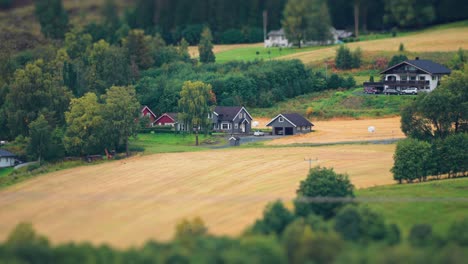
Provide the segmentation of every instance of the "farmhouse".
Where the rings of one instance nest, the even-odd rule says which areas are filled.
[[[306,133],[311,132],[314,125],[302,116],[296,113],[292,113],[288,114],[280,114],[271,120],[267,125],[272,127],[272,135],[294,135],[300,133]]]
[[[268,38],[264,40],[264,45],[266,48],[271,47],[290,47],[293,45],[287,39],[283,28],[279,30],[275,30],[268,33]],[[308,46],[321,45],[325,44],[327,45],[340,43],[344,39],[351,37],[353,33],[343,30],[338,30],[332,27],[331,26],[330,31],[332,35],[332,40],[325,42],[313,41],[313,40],[302,42],[300,46]]]
[[[250,133],[251,129],[252,116],[248,112],[244,107],[238,106],[231,107],[217,106],[214,111],[212,115],[209,115],[209,117],[212,121],[214,131],[231,133],[232,134],[246,134]]]
[[[178,113],[164,113],[153,122],[153,126],[170,126],[174,127],[176,131],[184,131],[186,130],[186,126],[178,120]]]
[[[0,168],[11,167],[15,165],[16,157],[17,156],[8,151],[1,149],[0,150]]]
[[[432,92],[440,83],[441,78],[445,75],[449,75],[451,72],[449,68],[429,60],[421,60],[417,58],[414,60],[408,60],[395,65],[381,72],[382,78],[381,82],[364,82],[364,89],[375,89],[381,92],[390,89],[394,89],[398,91],[405,89],[414,87],[423,92]]]
[[[157,117],[153,112],[148,106],[143,106],[141,110],[140,111],[140,117],[148,117],[149,119],[149,125],[152,125],[156,119]]]

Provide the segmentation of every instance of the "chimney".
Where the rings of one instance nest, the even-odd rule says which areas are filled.
[[[415,60],[419,60],[419,57],[415,57]]]

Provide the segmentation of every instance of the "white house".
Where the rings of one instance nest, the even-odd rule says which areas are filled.
[[[0,149],[0,168],[11,167],[15,165],[16,157],[14,154],[2,149]]]
[[[285,33],[283,29],[279,29],[281,30],[271,31],[269,32],[267,36],[269,37],[264,41],[264,45],[266,48],[271,47],[291,47],[293,43],[289,43],[288,39],[286,37]]]
[[[417,58],[414,60],[407,60],[391,67],[381,72],[382,77],[382,81],[378,82],[364,82],[364,88],[374,88],[385,91],[387,89],[394,89],[398,91],[408,88],[415,87],[422,92],[432,92],[440,83],[441,78],[445,75],[449,75],[452,71],[444,66],[429,60],[421,60]]]
[[[290,43],[286,37],[284,30],[280,29],[281,30],[271,31],[268,34],[268,38],[264,40],[264,45],[266,48],[271,47],[291,47],[294,43]],[[338,30],[332,27],[330,29],[333,38],[334,39],[326,42],[310,41],[303,41],[300,46],[308,46],[321,45],[326,44],[324,45],[336,44],[340,43],[343,39],[351,37],[353,33],[343,30]]]

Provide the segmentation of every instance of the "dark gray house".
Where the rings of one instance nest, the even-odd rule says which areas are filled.
[[[272,127],[272,135],[292,135],[311,132],[314,125],[302,116],[296,113],[291,113],[289,114],[280,114],[271,120],[267,125]]]
[[[253,118],[244,107],[239,106],[231,107],[217,106],[209,117],[212,121],[213,126],[213,130],[219,132],[224,132],[234,134],[246,134],[250,133],[251,129],[251,125]]]

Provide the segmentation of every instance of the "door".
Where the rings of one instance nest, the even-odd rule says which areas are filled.
[[[293,135],[293,128],[291,127],[286,127],[285,130],[285,135]]]

